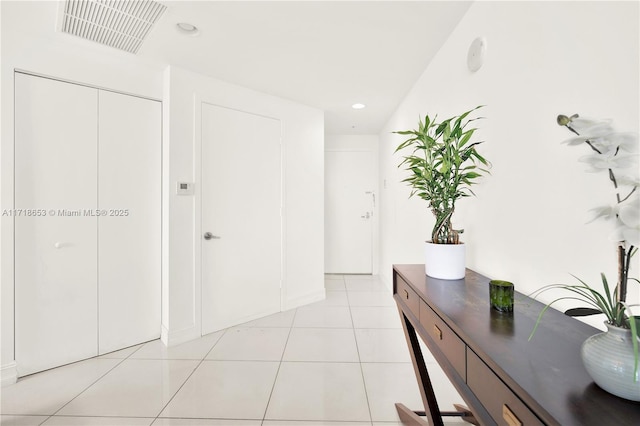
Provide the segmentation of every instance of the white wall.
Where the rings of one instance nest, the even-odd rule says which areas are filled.
[[[137,56],[56,32],[51,22],[41,22],[30,17],[56,16],[54,12],[47,14],[31,14],[32,8],[57,8],[57,2],[13,2],[1,1],[1,63],[0,73],[2,136],[0,150],[2,197],[1,210],[13,207],[13,71],[19,69],[99,87],[163,100],[163,293],[163,336],[166,343],[174,344],[200,335],[199,302],[199,282],[196,278],[198,265],[194,236],[201,234],[194,223],[196,198],[175,196],[175,185],[178,180],[197,182],[195,176],[193,99],[196,94],[205,100],[281,118],[284,124],[284,247],[285,251],[283,309],[289,309],[324,297],[323,264],[323,149],[323,115],[321,111],[178,69],[165,69],[164,65],[143,61]],[[15,381],[14,343],[13,270],[13,220],[5,216],[0,227],[1,319],[0,365],[3,384]]]
[[[417,199],[408,200],[409,188],[400,182],[404,174],[397,166],[400,157],[392,152],[403,139],[391,131],[415,128],[420,115],[439,113],[441,119],[485,103],[479,138],[487,141],[480,150],[493,164],[492,174],[474,189],[478,197],[466,199],[458,205],[454,225],[464,227],[468,267],[491,277],[513,281],[520,292],[528,293],[549,283],[572,283],[571,273],[595,284],[602,270],[615,282],[617,267],[615,243],[608,239],[613,230],[609,224],[598,222],[587,224],[590,208],[614,202],[606,174],[588,174],[578,158],[589,153],[587,147],[569,147],[560,143],[572,135],[556,124],[556,114],[577,114],[598,118],[614,118],[617,129],[637,132],[639,113],[639,2],[607,2],[475,2],[380,133],[381,207],[381,274],[389,283],[393,263],[423,263],[422,243],[429,238],[433,219],[424,201]],[[488,46],[485,65],[474,74],[467,69],[466,60],[469,45],[478,36],[486,37]],[[638,298],[638,285],[630,284]],[[635,277],[639,273],[635,259]]]
[[[283,144],[284,208],[283,217],[284,237],[283,310],[324,298],[323,262],[324,252],[323,200],[324,176],[324,119],[322,111],[230,84],[176,67],[170,67],[165,72],[165,119],[165,151],[168,193],[165,207],[168,221],[165,231],[168,261],[164,265],[164,294],[168,294],[163,303],[163,341],[171,345],[200,336],[200,227],[198,216],[200,202],[197,134],[194,130],[200,126],[198,113],[194,106],[206,102],[281,119],[283,129]],[[178,181],[195,181],[195,197],[176,196],[173,189]]]
[[[13,205],[13,178],[14,68],[76,82],[157,99],[162,98],[162,67],[158,64],[150,64],[133,55],[95,44],[56,31],[52,22],[39,22],[38,17],[56,15],[32,14],[32,10],[44,8],[56,8],[59,2],[21,2],[1,1],[1,43],[0,50],[2,61],[0,69],[1,113],[1,143],[0,147],[1,181],[1,209],[11,209]],[[13,220],[8,216],[1,216],[0,270],[1,276],[1,340],[0,361],[3,383],[15,381],[14,347],[13,266]]]
[[[373,260],[372,271],[374,275],[379,274],[379,249],[378,245],[379,237],[379,217],[378,212],[379,206],[378,199],[379,195],[378,180],[378,168],[379,159],[378,155],[379,139],[379,135],[347,135],[327,134],[325,138],[325,152],[330,151],[362,151],[371,153],[372,162],[372,178],[371,187],[375,193],[376,201],[376,205],[374,208],[372,242]],[[325,233],[331,232],[331,229],[325,229]]]

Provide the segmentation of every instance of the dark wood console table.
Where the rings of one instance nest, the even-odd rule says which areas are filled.
[[[425,412],[415,412],[401,404],[395,404],[404,424],[443,426],[443,422],[417,338],[422,339],[467,404],[470,411],[464,419],[482,425],[552,425],[571,426],[640,425],[640,404],[612,396],[595,385],[584,368],[579,356],[582,341],[599,330],[554,310],[547,311],[533,339],[527,339],[544,304],[516,292],[513,315],[504,315],[489,309],[489,279],[468,269],[465,279],[450,281],[425,276],[424,265],[395,265],[393,269],[393,293],[398,307],[423,401]]]

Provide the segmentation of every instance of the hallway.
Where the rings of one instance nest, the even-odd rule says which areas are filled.
[[[393,403],[400,402],[415,409],[420,409],[420,398],[396,307],[389,291],[376,276],[326,275],[327,300],[224,330],[178,346],[167,348],[158,340],[99,357],[29,376],[2,390],[2,425],[148,425],[161,426],[266,425],[330,425],[334,426],[357,425],[395,426],[400,425]],[[446,411],[461,400],[433,359],[427,360],[432,372],[441,407]]]

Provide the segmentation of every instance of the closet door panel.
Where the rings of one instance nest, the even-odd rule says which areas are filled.
[[[97,253],[96,218],[85,214],[85,210],[95,209],[97,201],[97,90],[53,80],[15,73],[15,316],[16,356],[19,377],[28,374],[97,355]]]
[[[99,207],[103,214],[98,218],[99,254],[98,288],[99,296],[99,354],[105,353],[160,337],[161,274],[161,103],[131,96],[99,91]]]

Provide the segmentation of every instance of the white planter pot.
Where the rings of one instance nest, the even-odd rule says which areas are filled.
[[[634,359],[632,335],[630,330],[613,326],[606,323],[608,331],[591,336],[582,345],[581,354],[584,366],[596,384],[606,391],[622,398],[634,401],[640,401],[640,381],[634,381]]]
[[[428,276],[439,279],[454,280],[465,278],[465,244],[434,244],[429,242],[425,242],[425,271]]]

